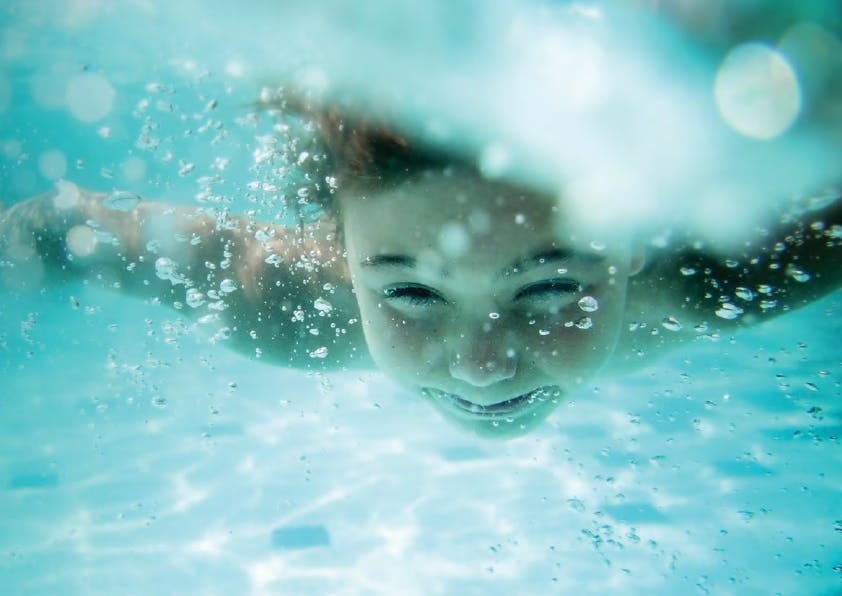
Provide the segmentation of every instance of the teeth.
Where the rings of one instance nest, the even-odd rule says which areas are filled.
[[[511,414],[525,405],[533,405],[536,401],[541,402],[549,400],[555,401],[560,395],[560,388],[551,386],[545,386],[536,389],[526,394],[493,404],[483,405],[466,400],[454,394],[431,388],[425,388],[421,390],[425,396],[441,400],[445,399],[461,409],[468,412],[479,415],[496,416]]]

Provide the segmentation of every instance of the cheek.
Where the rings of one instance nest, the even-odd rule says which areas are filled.
[[[591,312],[583,311],[576,303],[556,314],[533,318],[536,323],[524,325],[521,329],[521,340],[524,347],[524,355],[532,365],[554,375],[582,377],[592,375],[606,361],[614,349],[619,333],[624,298],[621,291],[599,292],[599,308]]]
[[[426,370],[435,365],[441,358],[444,351],[444,345],[440,338],[440,330],[433,324],[415,321],[402,315],[385,305],[378,307],[376,300],[366,301],[360,300],[360,307],[365,335],[369,350],[373,359],[384,372],[391,373],[399,372],[406,373]]]

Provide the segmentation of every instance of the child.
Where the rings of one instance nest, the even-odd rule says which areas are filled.
[[[538,190],[483,176],[473,162],[420,145],[378,122],[331,110],[298,105],[316,123],[326,148],[314,186],[326,195],[325,215],[315,223],[289,228],[206,211],[83,191],[65,181],[55,191],[13,206],[0,216],[0,278],[12,288],[36,288],[48,281],[81,279],[218,320],[230,347],[285,367],[329,369],[376,366],[399,383],[421,394],[447,418],[484,436],[513,436],[534,427],[586,381],[597,375],[637,369],[681,343],[731,333],[815,300],[839,286],[840,270],[836,263],[842,232],[839,201],[799,216],[782,214],[778,226],[728,257],[709,254],[697,245],[674,242],[658,249],[627,237],[595,240],[577,228],[564,203]]]

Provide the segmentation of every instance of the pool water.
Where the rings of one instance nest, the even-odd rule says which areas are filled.
[[[448,425],[425,403],[375,372],[317,373],[279,369],[235,353],[181,313],[80,283],[25,293],[0,288],[0,594],[685,594],[834,594],[842,591],[842,352],[842,292],[738,336],[702,341],[642,372],[588,384],[534,432],[507,442],[482,440]],[[96,62],[98,45],[146,5],[109,11],[106,3],[48,3],[30,14],[14,3],[2,14],[5,66],[0,73],[0,192],[9,203],[46,190],[62,177],[93,189],[127,188],[164,201],[218,205],[271,218],[279,202],[272,190],[255,191],[249,182],[266,182],[275,164],[258,159],[269,124],[245,117],[258,88],[227,55],[217,70],[190,61],[197,40],[168,40],[148,65],[131,50],[150,46],[151,28],[126,36],[120,55]],[[68,104],[65,88],[85,73],[103,77],[78,84],[109,84],[116,94],[106,107]],[[80,27],[92,36],[81,42],[71,34]]]

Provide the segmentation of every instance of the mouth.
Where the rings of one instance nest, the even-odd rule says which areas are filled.
[[[527,393],[495,403],[483,405],[465,399],[455,394],[431,388],[422,388],[422,394],[431,399],[445,402],[470,415],[482,418],[495,418],[510,417],[540,404],[550,402],[556,403],[561,395],[561,389],[556,386],[543,386]]]

